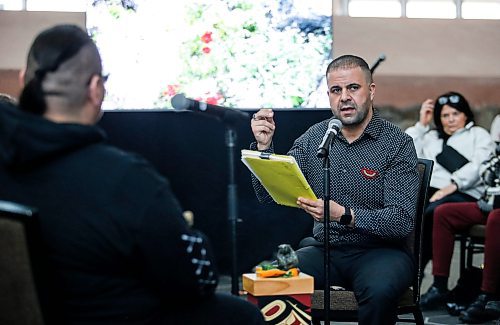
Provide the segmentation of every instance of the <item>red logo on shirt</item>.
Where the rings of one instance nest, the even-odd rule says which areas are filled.
[[[373,179],[377,177],[379,173],[377,171],[366,168],[362,168],[361,171],[362,176],[366,179]]]

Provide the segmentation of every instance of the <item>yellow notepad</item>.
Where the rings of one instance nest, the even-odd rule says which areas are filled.
[[[298,207],[296,202],[298,197],[302,197],[310,199],[318,199],[315,195],[300,169],[294,157],[290,156],[264,153],[258,151],[246,150],[241,150],[241,160],[249,169],[253,173],[276,203],[287,206],[294,207]]]

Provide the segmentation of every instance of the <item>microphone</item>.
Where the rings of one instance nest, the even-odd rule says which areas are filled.
[[[317,153],[317,157],[319,158],[323,158],[327,156],[328,154],[329,148],[334,138],[335,138],[342,128],[342,122],[338,119],[333,118],[328,124],[328,128],[318,149]]]
[[[384,61],[386,58],[385,54],[381,54],[377,60],[370,69],[370,71],[373,75],[373,73],[380,63]]]
[[[249,114],[243,111],[232,109],[210,104],[185,97],[185,95],[181,93],[177,93],[171,100],[172,106],[177,110],[187,110],[196,112],[201,113],[205,113],[210,116],[214,117],[225,122],[235,122],[238,120],[249,120]]]

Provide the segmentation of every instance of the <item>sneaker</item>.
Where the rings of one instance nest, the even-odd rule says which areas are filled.
[[[441,290],[434,286],[431,286],[427,292],[421,296],[420,303],[422,310],[428,310],[437,309],[445,306],[449,295],[449,290]]]
[[[459,319],[462,323],[473,324],[484,323],[484,322],[496,319],[497,317],[490,315],[490,312],[485,310],[485,308],[490,298],[487,294],[480,294],[473,303],[471,303],[467,309],[460,314]]]

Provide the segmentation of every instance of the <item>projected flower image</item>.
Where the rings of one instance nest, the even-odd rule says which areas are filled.
[[[286,0],[276,1],[254,0],[186,0],[175,2],[136,0],[135,11],[119,12],[98,6],[87,16],[102,54],[105,68],[111,75],[107,85],[108,91],[104,107],[109,109],[120,108],[171,108],[171,98],[180,91],[190,98],[213,104],[237,108],[271,108],[318,107],[316,93],[325,94],[324,73],[331,53],[331,2],[322,0]]]
[[[184,92],[188,97],[228,107],[251,108],[267,107],[274,108],[289,108],[307,105],[310,94],[316,91],[322,80],[325,63],[328,59],[331,48],[330,16],[328,12],[323,16],[307,12],[305,16],[300,16],[294,9],[293,1],[227,1],[195,1],[186,6],[186,34],[193,36],[183,41],[180,53],[182,68],[178,77],[179,91]],[[160,103],[168,108],[170,97],[163,92]]]

